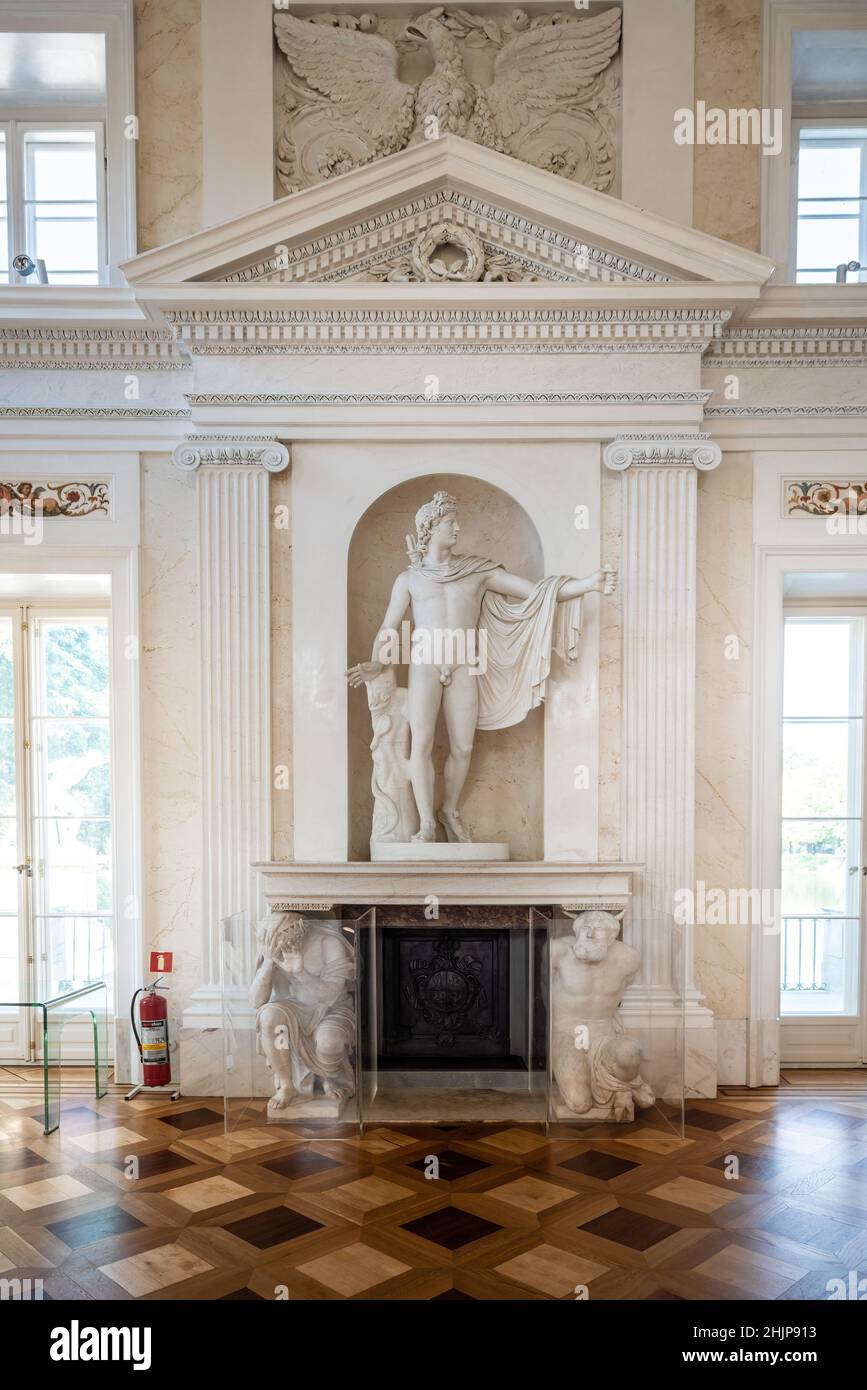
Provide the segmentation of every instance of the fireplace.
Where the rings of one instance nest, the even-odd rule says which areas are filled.
[[[410,927],[393,929],[383,941],[380,955],[382,1014],[379,1060],[381,1069],[396,1066],[409,1068],[444,1067],[470,1070],[483,1061],[488,1065],[522,1065],[512,1040],[512,995],[523,996],[527,984],[518,958],[513,971],[509,928],[493,928],[476,930]]]
[[[547,933],[544,914],[521,906],[443,907],[435,921],[425,919],[424,910],[410,905],[377,908],[377,931],[359,933],[360,972],[359,1013],[363,1068],[379,1119],[412,1108],[419,1118],[447,1102],[454,1107],[458,1095],[474,1114],[504,1105],[535,1114],[545,1089],[547,1069]]]

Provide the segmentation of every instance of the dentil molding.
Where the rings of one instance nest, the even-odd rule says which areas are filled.
[[[720,446],[704,433],[665,436],[651,433],[621,434],[603,450],[603,463],[611,470],[621,472],[633,466],[692,466],[700,471],[710,471],[719,465],[722,455]]]
[[[701,307],[688,309],[666,306],[521,309],[424,307],[379,308],[368,306],[341,309],[165,308],[165,313],[182,347],[193,355],[263,355],[304,352],[389,351],[556,351],[703,351],[728,320],[731,311]]]
[[[290,459],[289,449],[270,435],[188,435],[184,442],[173,450],[173,460],[180,469],[192,472],[204,465],[215,466],[241,466],[260,467],[271,473],[281,472],[288,466]]]

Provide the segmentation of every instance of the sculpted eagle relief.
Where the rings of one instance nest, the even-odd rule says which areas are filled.
[[[276,40],[286,60],[280,100],[277,173],[287,192],[297,191],[424,140],[453,133],[600,191],[610,190],[615,178],[620,93],[615,61],[620,46],[621,12],[617,7],[584,19],[560,11],[530,18],[525,10],[512,10],[500,19],[436,7],[411,19],[323,14],[303,19],[279,11],[275,15]]]

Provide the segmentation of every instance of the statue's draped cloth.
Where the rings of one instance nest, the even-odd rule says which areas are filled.
[[[527,600],[511,600],[490,590],[484,594],[478,629],[487,635],[486,670],[478,676],[479,694],[478,728],[490,730],[506,728],[519,723],[545,699],[553,651],[566,661],[575,661],[581,629],[582,605],[581,597],[558,602],[560,589],[570,581],[568,576],[551,576],[538,582]],[[458,556],[440,568],[425,567],[425,576],[438,582],[447,583],[470,574],[492,572],[504,566],[479,556]],[[480,655],[484,656],[484,648],[480,645]]]

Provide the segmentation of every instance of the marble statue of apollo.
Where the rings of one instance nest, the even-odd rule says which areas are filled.
[[[587,592],[613,593],[617,573],[608,566],[586,579],[553,576],[536,583],[508,572],[499,562],[474,555],[455,554],[459,532],[456,498],[441,490],[415,515],[416,535],[407,537],[409,567],[396,578],[383,622],[375,638],[371,661],[358,664],[345,673],[352,687],[373,681],[384,672],[397,633],[409,608],[413,630],[408,679],[407,712],[411,736],[409,774],[421,826],[412,840],[434,842],[439,820],[450,842],[472,842],[472,836],[460,817],[459,804],[470,766],[476,729],[503,729],[519,722],[544,699],[553,650],[567,660],[575,660],[580,629],[580,599]],[[442,804],[435,810],[434,736],[440,708],[444,715],[450,750],[444,767]]]

